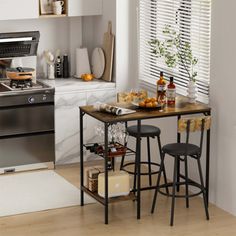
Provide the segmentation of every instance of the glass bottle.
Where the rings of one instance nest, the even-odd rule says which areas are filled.
[[[172,77],[170,77],[170,82],[167,87],[167,104],[170,105],[175,105],[176,91],[176,87],[174,83],[174,78]]]
[[[61,58],[59,55],[56,60],[56,66],[55,70],[56,78],[61,78],[62,76],[62,65]]]
[[[160,78],[157,82],[157,99],[158,103],[165,104],[166,102],[166,81],[164,79],[164,75],[162,71],[160,73]]]

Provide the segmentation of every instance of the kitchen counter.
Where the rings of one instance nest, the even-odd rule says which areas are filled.
[[[97,89],[95,90],[106,89],[114,89],[116,86],[117,85],[113,82],[108,82],[101,80],[95,80],[87,82],[84,81],[80,79],[71,78],[65,79],[61,79],[59,78],[54,80],[42,79],[38,80],[48,85],[55,88],[55,93],[65,92],[82,91],[90,90]]]
[[[101,80],[94,80],[89,82],[85,82],[80,79],[69,78],[67,79],[57,79],[53,80],[43,79],[37,79],[41,82],[54,88],[55,90],[55,143],[56,165],[61,165],[73,163],[78,163],[80,160],[79,137],[80,139],[79,116],[79,106],[91,105],[97,102],[116,102],[116,84],[113,82],[108,82]],[[86,142],[94,142],[97,138],[94,130],[98,123],[95,119],[89,118],[84,121],[84,132],[86,132]],[[90,158],[89,153],[84,155],[89,159]]]

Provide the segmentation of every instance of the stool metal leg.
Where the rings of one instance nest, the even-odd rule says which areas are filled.
[[[137,154],[135,154],[135,158],[134,173],[134,177],[133,186],[133,190],[136,191],[136,184],[137,180],[136,182],[137,170]],[[137,141],[136,139],[136,141],[136,152],[138,147],[137,144],[138,146]]]
[[[120,169],[121,170],[122,170],[124,163],[125,156],[126,155],[122,156],[121,160]],[[124,139],[125,143],[124,141],[124,146],[127,147],[127,138]],[[128,125],[126,121],[125,123],[125,127],[127,131],[127,129]]]
[[[121,159],[120,170],[124,169],[123,168],[125,156],[124,154]],[[124,144],[124,147],[127,147],[127,140]]]
[[[154,212],[156,203],[158,191],[159,191],[160,182],[161,178],[161,174],[164,169],[164,153],[161,158],[161,161],[160,170],[158,174],[157,182],[154,195],[153,200],[151,211],[152,215]]]
[[[186,202],[186,208],[189,208],[189,188],[188,184],[189,186],[188,171],[188,163],[187,156],[185,156],[185,161],[184,159],[185,167],[185,182],[186,180],[185,184],[185,188]]]
[[[120,169],[121,171],[122,169],[124,164],[124,160],[125,156],[122,156],[121,160]]]
[[[174,221],[174,217],[175,201],[175,196],[176,190],[177,184],[176,186],[177,180],[178,163],[179,159],[176,155],[175,159],[174,168],[173,179],[172,194],[172,198],[171,213],[170,226],[173,226]]]
[[[151,138],[147,137],[147,145],[148,159],[148,164],[149,178],[149,186],[152,186],[152,176],[151,171],[152,173],[151,166],[151,161],[150,146],[150,139]]]
[[[157,136],[158,144],[159,149],[160,159],[165,158],[163,156],[161,143],[160,136]],[[163,166],[163,171],[162,169],[163,173],[164,179],[165,184],[167,184],[167,178],[165,168],[165,166]],[[169,194],[169,190],[167,185],[166,188],[166,193]],[[158,171],[161,171],[161,167],[160,170]]]
[[[202,171],[200,160],[199,158],[197,159],[198,165],[199,174],[200,176],[201,186],[203,190],[203,200],[204,202],[205,212],[207,220],[209,220],[209,215],[208,208],[207,199],[206,190],[204,186],[203,176]]]

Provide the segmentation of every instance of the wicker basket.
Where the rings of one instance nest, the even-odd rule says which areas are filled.
[[[104,172],[104,170],[103,166],[92,166],[94,167],[89,167],[85,169],[85,186],[92,192],[97,192],[98,188],[98,175],[103,172]]]

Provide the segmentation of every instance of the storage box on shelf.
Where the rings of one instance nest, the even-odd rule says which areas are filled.
[[[130,191],[130,180],[129,175],[127,172],[123,171],[109,171],[108,176],[108,196],[109,198],[114,197],[119,197],[123,196],[125,197],[129,195]],[[100,173],[98,176],[98,195],[102,197],[105,197],[105,175],[104,173]]]
[[[93,167],[89,167],[85,168],[84,175],[85,184],[84,184],[88,189],[89,191],[93,192],[93,193],[98,191],[98,176],[99,174],[104,172],[104,167],[102,166],[91,166]]]

